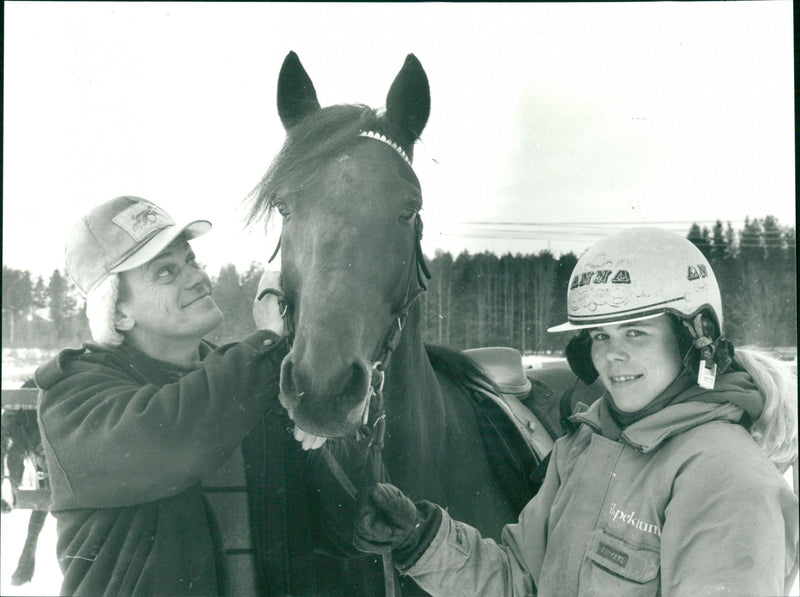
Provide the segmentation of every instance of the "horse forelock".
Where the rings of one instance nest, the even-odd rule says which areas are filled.
[[[262,179],[247,198],[251,203],[247,219],[250,224],[262,218],[268,219],[275,202],[278,190],[285,188],[291,191],[320,171],[325,164],[339,155],[357,140],[362,131],[376,131],[392,137],[391,124],[375,110],[367,106],[346,104],[326,107],[310,115],[288,131],[285,142]]]

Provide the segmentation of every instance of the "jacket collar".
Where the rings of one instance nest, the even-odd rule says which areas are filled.
[[[614,422],[607,411],[608,407],[602,399],[596,401],[586,410],[571,416],[570,420],[588,425],[594,432],[617,441],[622,441],[645,453],[653,450],[668,438],[709,421],[715,420],[740,421],[746,412],[754,421],[761,414],[763,399],[747,373],[740,371],[734,371],[719,377],[715,389],[710,391],[694,386],[680,395],[678,400],[665,408],[630,425],[620,433],[619,428],[608,424]]]
[[[177,379],[197,368],[212,349],[212,345],[203,340],[199,346],[199,360],[190,367],[184,367],[150,357],[138,349],[131,346],[125,342],[119,347],[119,351],[128,359],[130,366],[146,379],[152,382],[157,381],[163,383],[168,383]]]
[[[66,349],[36,369],[34,376],[35,383],[40,389],[47,390],[67,375],[67,368],[70,363],[76,360],[84,360],[100,363],[111,364],[124,369],[130,368],[145,379],[150,380],[155,373],[165,383],[185,374],[187,370],[152,358],[124,343],[119,347],[88,342],[78,349]],[[201,362],[215,347],[212,343],[202,340],[198,348]],[[147,371],[147,375],[142,374]]]

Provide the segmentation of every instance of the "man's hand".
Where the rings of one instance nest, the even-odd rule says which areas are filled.
[[[358,550],[370,553],[388,553],[400,547],[406,547],[407,541],[414,539],[416,534],[412,533],[418,525],[418,514],[416,505],[396,487],[390,484],[379,483],[371,487],[363,489],[359,496],[359,507],[355,525],[353,544]]]
[[[285,326],[278,302],[279,295],[272,292],[264,292],[271,289],[281,294],[281,275],[279,271],[265,270],[259,281],[257,293],[254,299],[253,314],[256,325],[259,330],[269,330],[281,336],[286,334]]]

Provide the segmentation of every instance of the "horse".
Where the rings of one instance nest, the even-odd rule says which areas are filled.
[[[409,54],[387,93],[385,113],[357,103],[321,107],[311,79],[294,51],[285,57],[278,79],[277,109],[286,133],[286,141],[250,197],[249,223],[268,220],[276,211],[282,219],[280,238],[273,257],[281,251],[282,301],[291,337],[291,348],[281,365],[280,400],[293,422],[295,438],[337,468],[337,462],[348,459],[348,448],[371,434],[383,467],[352,484],[357,489],[383,475],[415,500],[426,499],[446,507],[454,518],[467,522],[487,536],[498,540],[503,525],[513,521],[535,491],[529,477],[544,455],[524,453],[518,438],[499,428],[505,424],[492,411],[491,401],[481,399],[475,388],[498,390],[469,357],[450,349],[424,343],[419,298],[429,277],[420,245],[422,234],[422,188],[412,166],[414,146],[428,121],[431,94],[426,73],[415,55]],[[405,577],[403,594],[426,594]],[[374,587],[364,594],[378,594]]]
[[[36,416],[36,411],[31,409],[3,410],[1,422],[2,428],[0,447],[0,460],[7,471],[15,495],[16,489],[22,484],[26,459],[32,462],[38,474],[46,477],[46,466]],[[35,558],[39,535],[44,525],[48,510],[35,508],[31,510],[26,537],[16,568],[11,577],[11,585],[18,586],[31,581],[35,568]],[[2,511],[8,514],[17,504],[9,503],[3,498],[2,503]],[[35,387],[31,379],[21,386],[26,389]]]

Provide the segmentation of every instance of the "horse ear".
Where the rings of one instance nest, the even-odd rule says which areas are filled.
[[[315,89],[311,80],[295,52],[290,51],[285,58],[279,74],[277,94],[277,105],[280,118],[285,129],[289,129],[298,123],[306,116],[320,109],[320,105],[317,98]]]
[[[413,54],[409,54],[406,58],[403,66],[391,86],[386,99],[386,117],[398,130],[394,133],[399,137],[397,140],[409,153],[416,141],[420,136],[427,122],[430,111],[430,91],[427,76],[420,62]]]

